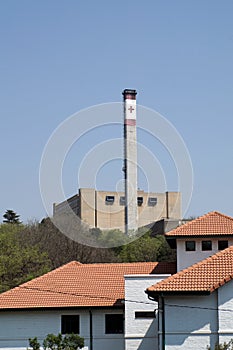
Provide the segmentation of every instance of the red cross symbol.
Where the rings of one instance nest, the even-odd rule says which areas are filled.
[[[132,106],[131,106],[127,109],[130,111],[131,114],[134,109]]]

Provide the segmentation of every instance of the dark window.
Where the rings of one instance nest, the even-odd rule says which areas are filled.
[[[106,334],[122,334],[124,329],[123,314],[106,314],[105,317],[105,330]]]
[[[125,197],[124,196],[120,196],[120,205],[125,205]]]
[[[218,250],[223,250],[227,248],[228,248],[228,241],[226,240],[222,240],[218,241]]]
[[[155,318],[155,311],[136,311],[135,314],[135,318]]]
[[[186,251],[195,251],[196,249],[196,245],[195,243],[197,242],[193,241],[186,241],[185,243],[185,247]]]
[[[106,204],[113,204],[114,202],[114,198],[115,200],[114,196],[109,196],[111,195],[107,196],[106,196],[105,200]]]
[[[148,200],[148,206],[155,206],[157,203],[157,198],[155,197],[149,197]]]
[[[137,201],[139,207],[140,206],[143,204],[143,197],[137,197]]]
[[[212,250],[212,241],[202,241],[202,249],[203,251],[207,251]]]
[[[62,315],[61,318],[61,333],[64,334],[69,334],[73,333],[75,334],[79,334],[79,315]]]

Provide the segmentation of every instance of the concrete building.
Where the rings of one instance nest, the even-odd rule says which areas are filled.
[[[68,204],[75,213],[79,216],[81,220],[92,228],[109,229],[119,229],[124,232],[125,228],[125,192],[119,192],[97,191],[94,189],[89,189],[81,188],[78,193],[61,203],[53,205],[53,216],[65,213]],[[138,226],[140,227],[145,226],[162,218],[180,220],[182,214],[181,211],[181,196],[180,192],[151,193],[147,193],[143,191],[137,191],[137,208]]]

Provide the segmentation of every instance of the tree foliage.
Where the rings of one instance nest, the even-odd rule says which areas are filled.
[[[41,275],[49,271],[51,267],[47,254],[39,249],[38,245],[31,245],[26,241],[21,241],[20,233],[22,229],[22,225],[8,225],[2,224],[0,227],[0,252],[1,250],[0,259],[0,292],[2,292],[28,280]]]
[[[163,236],[151,237],[150,232],[147,233],[141,236],[141,237],[126,245],[122,246],[118,256],[122,262],[141,262],[146,261],[144,262],[155,261],[175,261],[175,254],[169,247],[164,237]]]
[[[13,210],[6,210],[5,214],[3,216],[4,220],[3,221],[4,223],[17,224],[21,224],[20,219],[19,221],[20,215],[16,214]]]
[[[233,339],[232,339],[228,342],[229,343],[225,342],[222,344],[220,344],[216,343],[214,347],[214,348],[209,347],[211,346],[207,346],[207,350],[233,350]]]
[[[83,338],[76,334],[68,334],[63,337],[61,333],[57,334],[59,335],[49,334],[46,337],[43,341],[43,346],[44,350],[75,350],[82,349],[84,346],[84,338]],[[40,348],[40,344],[38,341],[37,337],[33,337],[35,338],[29,338],[29,346],[34,350],[39,350]]]
[[[150,233],[138,232],[138,238],[128,243],[129,239],[123,233],[118,230],[102,231],[94,229],[86,231],[86,235],[90,241],[94,238],[101,245],[109,246],[112,248],[97,248],[81,244],[69,238],[63,234],[57,229],[49,218],[46,218],[41,223],[33,222],[26,225],[11,224],[0,224],[0,292],[5,291],[62,265],[74,260],[84,263],[102,263],[125,262],[164,261],[175,261],[175,252],[171,250],[163,236],[152,237]]]

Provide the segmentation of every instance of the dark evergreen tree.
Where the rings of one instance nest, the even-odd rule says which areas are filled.
[[[4,220],[3,221],[4,223],[17,224],[21,224],[21,221],[19,220],[20,216],[21,215],[19,215],[12,210],[6,210],[5,214],[3,216]]]

